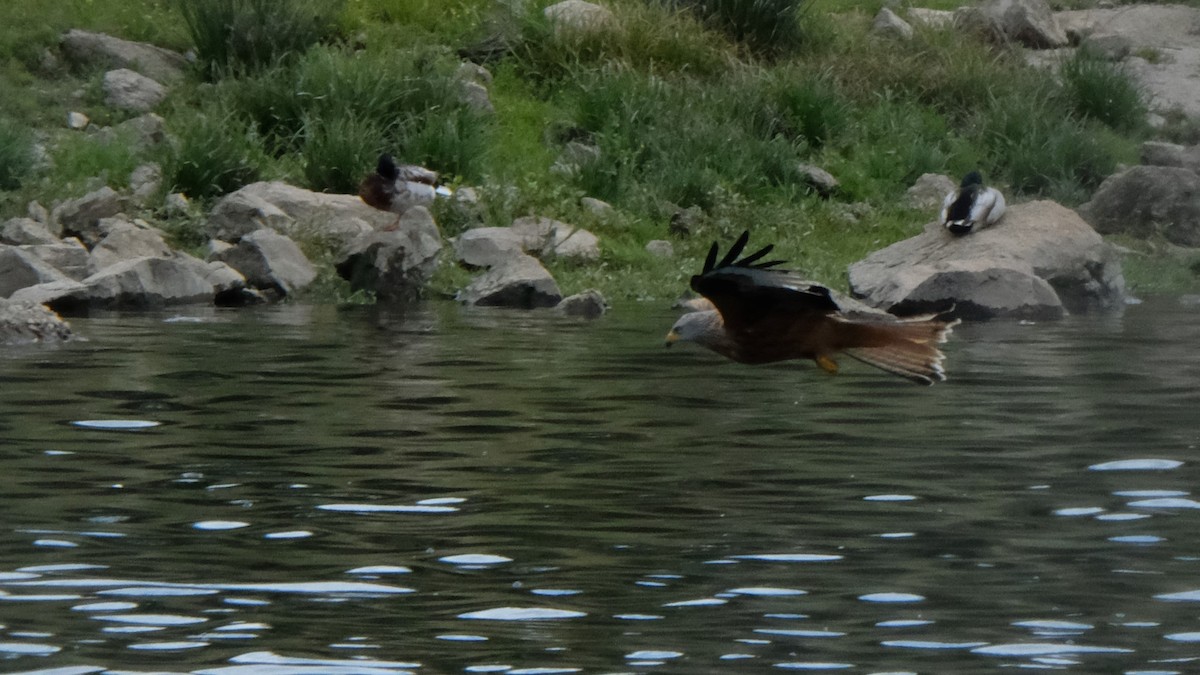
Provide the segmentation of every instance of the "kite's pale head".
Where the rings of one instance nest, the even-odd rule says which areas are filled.
[[[694,342],[707,346],[715,334],[719,335],[721,331],[719,312],[711,311],[692,312],[682,315],[673,326],[666,337],[666,345],[669,346],[679,341]]]

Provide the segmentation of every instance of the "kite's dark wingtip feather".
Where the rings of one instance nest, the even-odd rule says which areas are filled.
[[[734,263],[740,255],[748,242],[749,236],[749,231],[745,230],[734,243],[726,254],[717,265],[718,268],[727,267]]]

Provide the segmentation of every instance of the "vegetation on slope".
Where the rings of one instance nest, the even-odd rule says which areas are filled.
[[[751,227],[760,241],[771,240],[809,276],[843,286],[845,265],[888,243],[916,233],[933,214],[904,206],[903,191],[925,171],[959,175],[976,168],[1018,200],[1042,196],[1077,205],[1122,162],[1131,162],[1146,131],[1144,99],[1119,67],[1083,52],[1063,64],[1061,78],[1027,66],[1018,52],[949,30],[918,29],[913,41],[901,45],[869,35],[870,18],[882,3],[811,0],[610,0],[619,27],[601,34],[556,34],[540,11],[550,0],[506,4],[487,0],[69,0],[47,8],[9,2],[0,8],[0,88],[18,93],[0,100],[0,217],[17,215],[32,198],[47,205],[103,183],[122,188],[135,164],[151,159],[164,165],[167,190],[184,192],[197,203],[192,217],[149,213],[185,243],[196,241],[198,216],[215,198],[255,179],[281,179],[316,190],[347,192],[384,150],[481,190],[481,208],[439,207],[436,216],[447,236],[477,224],[507,225],[513,217],[533,213],[579,224],[602,236],[602,261],[584,267],[549,261],[566,292],[597,286],[611,299],[675,296],[710,241]],[[194,71],[160,110],[174,139],[163,148],[140,150],[102,136],[65,130],[66,112],[80,109],[99,124],[116,124],[130,115],[105,108],[98,86],[102,72],[78,72],[47,56],[68,28],[97,30],[195,53]],[[462,54],[484,64],[495,77],[489,88],[495,114],[479,113],[459,96]],[[657,259],[644,251],[646,241],[666,237],[672,213],[695,205],[704,211],[690,238],[676,239],[677,260]],[[840,193],[823,200],[801,180],[801,163],[823,166],[842,181]],[[599,157],[567,172],[551,168],[573,140],[599,147]],[[579,206],[584,195],[604,199],[616,208],[601,218]],[[450,293],[465,276],[447,265],[434,286]],[[956,2],[937,0],[930,5],[950,9]]]

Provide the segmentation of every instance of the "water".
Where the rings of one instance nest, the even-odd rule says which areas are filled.
[[[0,359],[0,672],[413,673],[741,673],[798,671],[959,673],[1028,667],[1083,673],[1185,673],[1200,670],[1200,473],[1195,456],[1200,437],[1200,307],[1164,300],[1128,308],[1123,316],[961,326],[948,348],[949,383],[925,389],[850,362],[834,377],[805,364],[751,369],[687,347],[661,348],[674,314],[656,307],[628,307],[593,324],[536,313],[472,311],[437,303],[405,315],[368,308],[296,307],[95,317],[72,322],[87,342],[4,349]]]

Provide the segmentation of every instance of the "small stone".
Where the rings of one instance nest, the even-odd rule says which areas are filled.
[[[597,216],[603,217],[611,214],[614,210],[610,203],[590,197],[583,197],[580,201],[581,206],[593,214]]]
[[[665,258],[670,258],[674,256],[674,251],[672,243],[666,240],[653,240],[648,242],[645,248],[648,252],[656,257]]]
[[[169,193],[164,200],[164,208],[168,215],[184,215],[188,213],[190,209],[190,202],[184,193]]]
[[[581,293],[566,297],[554,309],[563,315],[592,319],[602,316],[608,310],[608,305],[602,294],[598,290],[590,289]]]
[[[67,115],[67,127],[74,130],[82,130],[86,129],[90,122],[90,118],[84,113],[71,111]]]
[[[882,36],[904,40],[910,40],[913,36],[913,28],[890,9],[884,7],[877,14],[872,25],[872,32]]]
[[[29,218],[43,224],[48,224],[50,221],[50,215],[48,210],[40,202],[33,200],[28,203],[27,208],[27,213]]]

